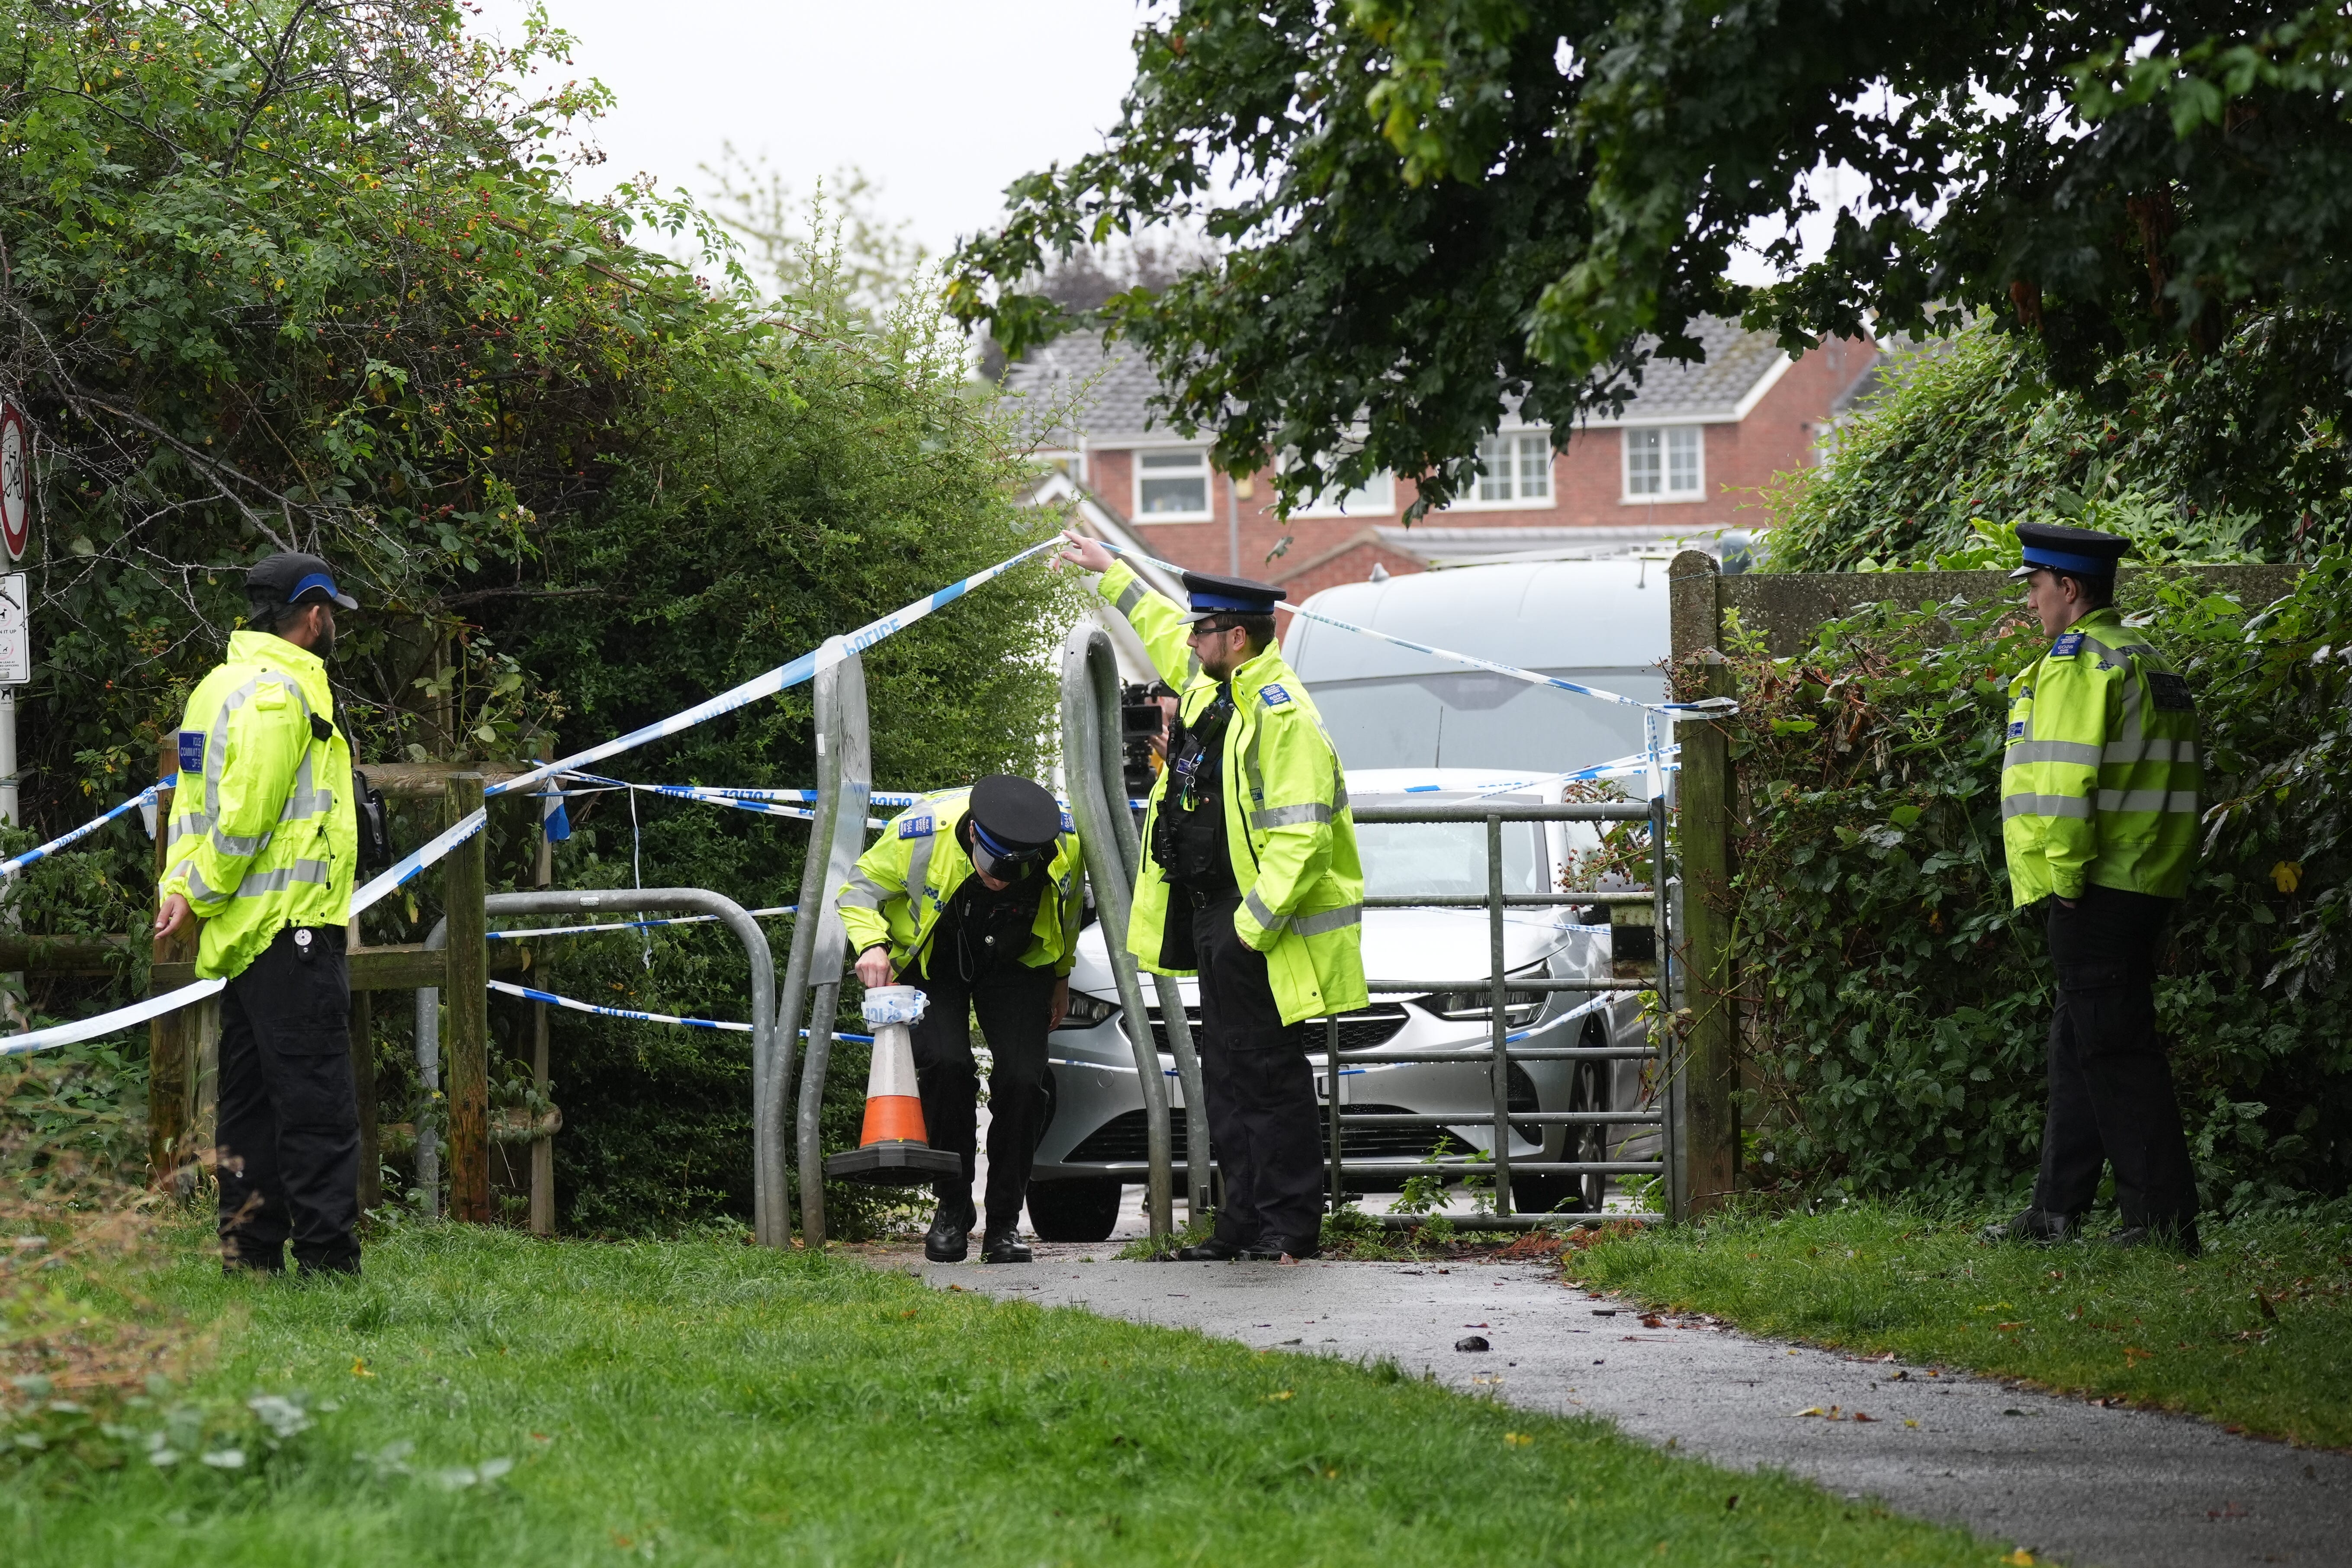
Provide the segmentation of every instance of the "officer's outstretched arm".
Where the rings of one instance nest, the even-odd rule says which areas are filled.
[[[887,908],[893,899],[904,900],[912,839],[901,835],[900,827],[919,816],[928,822],[933,812],[929,804],[919,804],[895,818],[881,838],[860,858],[849,879],[836,891],[836,905],[853,953],[890,942]]]
[[[1255,950],[1268,951],[1328,869],[1330,861],[1337,770],[1333,754],[1318,724],[1296,709],[1269,710],[1260,722],[1258,754],[1265,792],[1264,802],[1247,799],[1245,822],[1259,842],[1257,875],[1235,917],[1236,932]]]
[[[158,897],[181,892],[194,913],[207,921],[222,915],[235,898],[252,861],[278,826],[303,754],[313,740],[308,715],[285,688],[266,681],[230,713],[224,731],[207,739],[201,783],[183,776],[179,789],[201,788],[208,824],[168,873]]]
[[[1159,672],[1172,689],[1181,691],[1201,672],[1198,661],[1192,652],[1184,613],[1173,601],[1148,586],[1127,563],[1118,562],[1097,578],[1097,591],[1134,628]]]

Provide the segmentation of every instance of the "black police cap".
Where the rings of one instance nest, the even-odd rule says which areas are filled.
[[[2022,549],[2024,564],[2009,574],[2012,580],[2026,578],[2038,570],[2053,570],[2084,578],[2113,577],[2119,559],[2130,549],[2129,542],[2122,537],[2093,530],[2042,523],[2021,523],[2016,531]]]
[[[329,599],[344,609],[358,610],[358,602],[340,590],[330,564],[320,557],[304,552],[283,552],[266,559],[247,570],[245,586],[249,598],[277,605]]]
[[[1051,793],[1031,780],[1007,775],[991,775],[977,781],[971,795],[969,815],[975,829],[1001,857],[1022,858],[1050,847],[1059,839],[1063,812]]]
[[[1189,596],[1191,613],[1184,618],[1192,623],[1218,614],[1272,615],[1276,603],[1288,597],[1285,588],[1250,579],[1187,571],[1181,576]]]

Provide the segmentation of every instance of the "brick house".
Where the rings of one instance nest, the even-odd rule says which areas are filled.
[[[1476,560],[1561,559],[1634,553],[1678,538],[1703,548],[1765,524],[1755,493],[1778,473],[1811,465],[1833,422],[1875,379],[1883,356],[1869,340],[1836,340],[1793,361],[1766,335],[1712,320],[1697,331],[1707,358],[1696,365],[1655,361],[1621,418],[1587,417],[1555,451],[1554,431],[1509,417],[1482,448],[1486,475],[1450,508],[1406,529],[1399,519],[1414,496],[1410,482],[1382,476],[1362,490],[1277,518],[1267,475],[1234,482],[1207,468],[1207,442],[1154,426],[1146,406],[1158,384],[1134,347],[1073,332],[1008,368],[1004,386],[1016,419],[1066,482],[1050,487],[1064,498],[1075,488],[1153,553],[1185,565],[1259,577],[1292,586],[1294,598],[1336,584]]]

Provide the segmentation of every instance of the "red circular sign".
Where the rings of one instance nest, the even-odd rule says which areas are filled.
[[[22,558],[28,542],[31,479],[28,426],[16,408],[0,406],[0,541],[11,561]]]

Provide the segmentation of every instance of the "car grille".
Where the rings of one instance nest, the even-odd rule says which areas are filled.
[[[1144,1163],[1148,1159],[1148,1126],[1145,1112],[1139,1109],[1121,1114],[1098,1128],[1066,1157],[1064,1163]],[[1349,1158],[1420,1158],[1433,1152],[1444,1130],[1435,1128],[1383,1127],[1349,1129],[1346,1145]],[[1188,1146],[1184,1116],[1181,1110],[1171,1110],[1172,1162],[1180,1166],[1186,1162]],[[1346,1106],[1345,1110],[1397,1115],[1408,1111],[1406,1107],[1365,1104]],[[1328,1119],[1319,1121],[1323,1158],[1328,1158]]]
[[[1404,1027],[1408,1015],[1401,1004],[1381,1003],[1340,1016],[1339,1026],[1339,1047],[1343,1051],[1367,1049],[1387,1043]],[[1300,1048],[1319,1053],[1326,1044],[1327,1025],[1318,1018],[1294,1026],[1294,1035]],[[1155,1046],[1161,1052],[1171,1051],[1166,1024],[1156,1012],[1150,1016]],[[1185,1011],[1189,1025],[1196,1036],[1202,1020],[1198,1007],[1188,1007]]]

